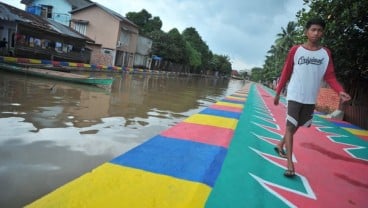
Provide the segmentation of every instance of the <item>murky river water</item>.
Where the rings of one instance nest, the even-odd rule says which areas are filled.
[[[244,85],[244,81],[223,79],[152,76],[146,75],[117,74],[99,74],[105,76],[111,76],[115,77],[111,92],[95,87],[68,83],[32,77],[0,71],[0,207],[19,207],[29,203],[60,186],[103,163],[123,153],[176,124],[192,114],[196,113],[225,96],[233,93]]]

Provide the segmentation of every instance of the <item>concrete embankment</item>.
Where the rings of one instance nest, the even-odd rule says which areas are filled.
[[[31,66],[37,68],[48,69],[66,72],[76,71],[89,72],[110,72],[119,73],[140,74],[170,76],[186,76],[195,77],[216,78],[220,78],[212,75],[198,74],[191,73],[185,72],[171,71],[157,70],[153,70],[141,68],[131,67],[112,66],[97,64],[91,64],[81,63],[62,61],[58,61],[38,59],[15,57],[0,56],[0,63],[4,63],[21,65],[27,67]]]

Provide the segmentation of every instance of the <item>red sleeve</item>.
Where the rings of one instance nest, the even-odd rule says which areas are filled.
[[[296,45],[291,48],[289,52],[282,70],[281,77],[276,89],[276,94],[280,94],[280,93],[285,86],[287,82],[290,78],[293,71],[294,61],[294,56],[296,51],[299,46],[300,45]]]
[[[326,48],[325,48],[329,56],[329,61],[325,75],[324,74],[324,79],[335,92],[339,93],[345,90],[343,88],[337,80],[335,75],[333,62],[330,50]]]

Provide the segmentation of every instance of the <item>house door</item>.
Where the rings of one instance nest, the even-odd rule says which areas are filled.
[[[121,67],[127,66],[128,62],[127,61],[127,53],[123,51],[117,51],[116,59],[115,64],[117,66],[123,66]]]
[[[11,53],[8,55],[12,55],[14,54],[15,40],[16,37],[15,36],[16,33],[14,29],[10,28],[9,27],[8,34],[8,45],[7,45],[9,53]]]

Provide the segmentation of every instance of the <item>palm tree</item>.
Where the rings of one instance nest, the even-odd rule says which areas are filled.
[[[281,29],[281,33],[277,34],[277,38],[274,45],[273,44],[268,52],[267,50],[267,54],[264,66],[263,74],[265,79],[268,80],[272,80],[279,76],[281,72],[288,51],[295,43],[299,34],[297,28],[297,24],[292,21],[287,24],[287,25],[286,29],[282,27]]]
[[[291,21],[287,24],[287,25],[286,29],[282,27],[282,32],[277,34],[276,44],[277,48],[281,48],[282,51],[286,51],[295,44],[295,41],[298,34],[298,31],[296,30],[297,25],[295,22]]]

